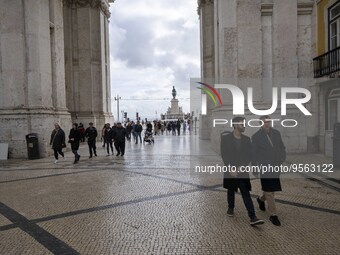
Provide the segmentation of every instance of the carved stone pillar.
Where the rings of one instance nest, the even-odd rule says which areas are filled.
[[[214,21],[214,0],[198,0],[198,12],[200,20],[200,37],[201,59],[201,79],[202,81],[213,85],[215,82],[215,43],[214,36],[215,32]],[[199,135],[200,139],[210,139],[211,129],[211,121],[212,110],[214,107],[213,103],[209,99],[207,102],[207,115],[200,115],[199,131]]]
[[[53,123],[58,122],[63,126],[69,127],[71,123],[70,114],[67,112],[65,98],[64,67],[62,2],[58,0],[47,1],[43,0],[15,0],[7,1],[0,0],[0,15],[1,19],[0,34],[0,135],[0,142],[9,143],[9,157],[14,158],[25,158],[27,154],[25,135],[29,133],[38,133],[40,153],[42,157],[49,156],[50,150],[49,144],[51,131],[54,127]]]
[[[65,39],[65,58],[66,80],[66,92],[67,106],[74,122],[82,122],[87,126],[88,122],[93,122],[100,129],[105,123],[113,121],[111,110],[110,69],[109,61],[110,57],[109,52],[109,18],[110,14],[109,9],[109,2],[106,0],[64,0],[64,19],[65,27],[64,31]]]

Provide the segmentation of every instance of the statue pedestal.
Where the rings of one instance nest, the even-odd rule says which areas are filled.
[[[179,103],[178,99],[172,99],[171,102],[171,106],[170,113],[173,114],[179,114]]]

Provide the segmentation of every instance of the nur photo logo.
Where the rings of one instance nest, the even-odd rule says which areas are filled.
[[[201,112],[202,116],[207,114],[207,94],[214,103],[215,107],[218,106],[217,102],[218,100],[219,106],[223,106],[221,95],[215,89],[222,89],[222,93],[225,89],[232,94],[232,103],[233,115],[245,115],[245,96],[242,90],[235,85],[229,84],[216,84],[214,86],[201,82],[196,82],[202,86],[196,88],[202,90],[201,99],[202,105]],[[310,91],[304,88],[296,87],[282,87],[280,90],[281,116],[287,116],[287,105],[293,105],[301,111],[306,116],[310,116],[312,115],[308,109],[303,105],[311,100],[311,95]],[[253,88],[249,87],[247,89],[247,105],[250,112],[255,115],[259,116],[270,115],[276,112],[279,101],[279,88],[275,87],[272,88],[272,106],[268,109],[257,109],[254,107]],[[272,125],[276,121],[281,121],[282,126],[287,127],[295,127],[299,123],[294,119],[287,119],[283,120],[277,119],[271,119]],[[226,124],[230,121],[223,119],[213,119],[213,126],[222,124]],[[250,124],[256,120],[249,120],[251,121],[247,124],[252,127],[259,127]],[[298,98],[289,98],[289,95],[298,95]],[[287,122],[295,123],[292,125],[288,125]],[[231,120],[230,122],[232,126]]]

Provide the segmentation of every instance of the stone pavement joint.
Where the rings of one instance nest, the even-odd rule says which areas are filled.
[[[79,254],[79,253],[62,241],[40,227],[37,224],[33,223],[17,212],[11,208],[1,202],[0,203],[0,213],[11,221],[22,230],[34,238],[38,242],[54,254],[67,255],[75,255]]]

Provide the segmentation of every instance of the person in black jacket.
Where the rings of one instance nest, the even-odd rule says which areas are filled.
[[[120,156],[118,155],[124,156],[125,150],[125,145],[126,129],[122,126],[120,122],[118,122],[116,128],[114,129],[112,134],[116,150],[117,150],[117,152],[116,156]]]
[[[129,122],[126,127],[126,136],[128,141],[131,141],[131,133],[133,128],[131,124],[131,122]]]
[[[90,155],[89,158],[92,158],[93,153],[96,157],[97,156],[96,149],[96,139],[98,135],[96,128],[94,127],[92,122],[90,122],[88,127],[85,132],[85,136],[86,136],[88,140],[87,139],[89,150]]]
[[[135,134],[136,134],[135,138],[136,140],[135,144],[138,144],[138,137],[140,141],[140,143],[142,143],[141,132],[142,134],[143,128],[139,121],[138,120],[135,128]]]
[[[253,165],[272,167],[279,166],[285,161],[286,157],[286,153],[285,148],[279,131],[271,127],[271,122],[269,116],[261,116],[260,119],[260,123],[263,124],[260,130],[257,131],[252,137],[252,161]],[[268,206],[268,210],[270,214],[270,220],[274,225],[279,226],[281,225],[277,215],[274,196],[274,192],[280,191],[282,190],[279,175],[280,177],[280,172],[268,172],[264,173],[261,173],[261,184],[263,193],[262,196],[257,198],[257,201],[261,210],[265,212],[265,201],[267,201]]]
[[[79,153],[78,155],[79,144],[82,137],[82,136],[79,130],[78,129],[78,124],[74,122],[73,127],[70,131],[69,136],[69,143],[71,143],[71,149],[73,153],[75,156],[74,164],[75,164],[79,161],[80,157]]]
[[[241,195],[249,216],[251,225],[263,224],[265,222],[257,218],[255,212],[253,203],[250,195],[251,185],[248,172],[240,172],[240,167],[249,165],[251,161],[251,142],[249,137],[242,134],[245,130],[244,119],[243,117],[236,117],[232,119],[234,131],[228,135],[222,136],[221,143],[221,155],[225,166],[236,171],[229,171],[225,172],[223,182],[223,187],[228,189],[227,195],[228,207],[227,215],[232,217],[234,213],[235,199],[235,192],[240,188]]]
[[[105,143],[107,146],[107,156],[110,156],[110,149],[111,147],[111,152],[113,156],[113,150],[112,137],[112,133],[111,128],[109,123],[106,124],[103,134],[104,132],[104,139]]]
[[[181,122],[178,118],[177,124],[176,122],[176,125],[178,136],[180,135]]]
[[[55,123],[55,128],[52,132],[50,142],[50,146],[51,144],[53,151],[54,149],[55,163],[54,161],[55,165],[58,161],[58,154],[60,154],[64,160],[64,153],[62,152],[62,148],[65,147],[66,147],[65,142],[65,134],[58,123]]]

